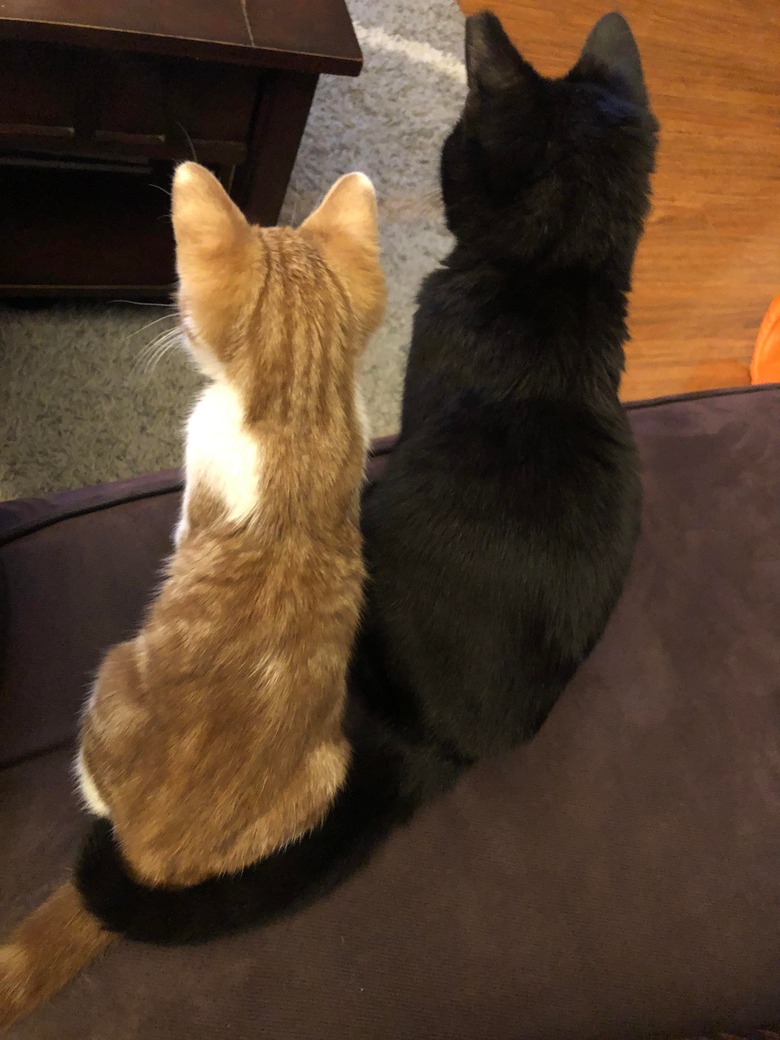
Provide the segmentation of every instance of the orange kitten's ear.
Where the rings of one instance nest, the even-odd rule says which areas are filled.
[[[384,279],[378,258],[379,250],[379,233],[376,195],[370,179],[362,173],[351,173],[341,177],[330,190],[321,204],[301,225],[300,232],[313,235],[319,243],[326,261],[344,280],[352,298],[359,319],[368,332],[378,325],[383,312],[386,294]]]
[[[246,298],[251,275],[251,226],[214,175],[197,163],[185,162],[175,170],[172,193],[172,216],[176,247],[176,262],[179,279],[179,300],[181,313],[189,318],[199,336],[217,355],[221,355],[220,342]]]
[[[375,191],[372,183],[366,175],[356,172],[343,176],[333,185],[320,205],[301,225],[301,229],[324,233],[346,233],[364,245],[369,245],[378,250],[378,217]]]
[[[235,251],[245,248],[249,238],[249,226],[244,216],[212,173],[194,162],[185,162],[178,166],[174,175],[172,197],[172,217],[177,250],[177,262],[187,267],[191,263],[205,263],[227,258]]]

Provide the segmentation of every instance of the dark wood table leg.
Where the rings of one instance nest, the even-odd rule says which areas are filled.
[[[269,226],[276,223],[285,195],[318,81],[318,74],[277,70],[267,73],[263,78],[252,126],[247,162],[236,170],[232,194],[250,220]]]

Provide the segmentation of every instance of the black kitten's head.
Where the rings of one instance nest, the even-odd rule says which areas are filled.
[[[545,79],[514,48],[496,16],[485,11],[466,20],[467,100],[461,117],[444,145],[441,170],[443,198],[448,226],[460,242],[488,255],[556,264],[581,263],[599,265],[611,259],[630,263],[648,207],[649,181],[655,154],[657,124],[651,112],[637,46],[627,22],[617,13],[607,14],[594,26],[574,67],[561,79]]]

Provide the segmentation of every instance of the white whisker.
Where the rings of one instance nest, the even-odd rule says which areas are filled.
[[[175,313],[172,313],[161,316],[146,324],[140,328],[130,333],[128,338],[131,338],[145,331],[151,327],[163,321],[173,319],[175,318]]]
[[[163,330],[149,341],[142,349],[139,353],[139,357],[145,357],[154,352],[163,342],[169,338],[174,331],[174,329],[166,329],[168,330]]]
[[[148,376],[157,366],[163,358],[176,346],[180,346],[182,334],[178,326],[164,331],[156,337],[141,350],[133,366],[133,372],[141,371],[144,376]]]
[[[168,303],[146,302],[123,299],[115,299],[108,302],[112,304],[124,304],[142,307],[163,307],[171,309],[173,305]]]
[[[185,135],[190,147],[192,153],[192,157],[193,161],[198,162],[196,153],[192,139],[189,133],[184,125],[180,121],[176,121]]]

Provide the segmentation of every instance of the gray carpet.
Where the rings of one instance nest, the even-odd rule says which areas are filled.
[[[283,211],[284,222],[300,223],[338,174],[357,168],[372,177],[379,195],[384,264],[390,289],[387,316],[366,355],[362,380],[374,435],[395,430],[414,299],[421,278],[448,249],[449,239],[441,221],[437,179],[439,145],[462,103],[464,75],[461,63],[463,20],[454,0],[347,0],[364,50],[366,65],[360,78],[322,77]],[[180,464],[182,422],[200,382],[182,355],[171,351],[155,364],[149,364],[148,347],[158,333],[171,326],[170,308],[114,302],[0,306],[0,500],[107,481]]]

